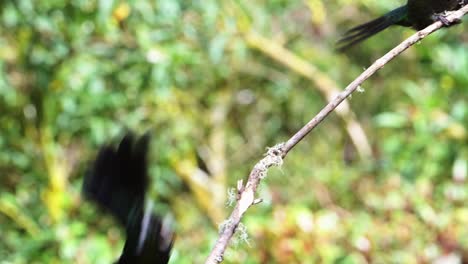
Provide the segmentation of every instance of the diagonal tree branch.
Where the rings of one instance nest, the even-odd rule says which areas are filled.
[[[262,36],[253,30],[250,30],[244,34],[246,41],[250,46],[262,52],[276,61],[314,83],[314,87],[319,90],[328,102],[332,101],[335,95],[341,91],[338,87],[337,83],[310,63],[291,52],[281,45],[273,41]],[[335,110],[336,114],[341,118],[344,123],[349,136],[362,160],[372,158],[372,152],[370,144],[364,130],[361,125],[357,120],[355,114],[348,103],[344,101],[339,108]]]
[[[224,253],[230,240],[239,224],[242,217],[250,206],[259,202],[255,198],[255,193],[260,181],[265,177],[269,167],[280,165],[290,150],[296,145],[333,111],[339,105],[350,95],[359,88],[362,83],[369,78],[386,64],[410,47],[432,33],[443,27],[442,22],[438,21],[424,29],[417,32],[394,48],[382,57],[376,61],[366,70],[352,82],[340,93],[332,100],[312,119],[285,143],[281,143],[269,149],[265,157],[256,164],[250,173],[248,180],[245,186],[239,180],[238,189],[238,200],[230,216],[221,226],[219,236],[212,250],[205,263],[210,264],[214,264],[222,262]],[[468,5],[465,6],[459,10],[452,12],[446,17],[449,22],[454,22],[461,19],[468,11]]]

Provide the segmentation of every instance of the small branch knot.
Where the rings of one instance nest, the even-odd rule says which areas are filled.
[[[277,156],[281,157],[283,153],[283,148],[285,144],[284,142],[280,143],[279,143],[274,146],[270,148],[267,148],[267,151],[266,156]]]
[[[271,167],[272,166],[280,166],[284,163],[282,158],[284,143],[280,143],[270,148],[268,148],[264,158],[256,164],[255,168],[259,171],[259,177],[262,179],[266,177],[267,175],[267,169]]]

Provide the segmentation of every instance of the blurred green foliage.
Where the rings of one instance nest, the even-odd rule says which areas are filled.
[[[79,197],[82,178],[99,145],[119,136],[127,129],[143,132],[149,129],[153,136],[151,162],[151,197],[163,211],[172,211],[176,220],[177,238],[171,263],[200,263],[204,261],[217,235],[217,226],[231,209],[224,206],[228,189],[247,174],[267,147],[287,139],[327,103],[315,83],[251,44],[246,36],[252,31],[312,65],[339,87],[343,87],[378,57],[412,33],[409,29],[391,28],[344,54],[334,52],[334,43],[345,29],[389,11],[405,1],[353,1],[343,0],[265,1],[227,0],[183,1],[43,0],[0,1],[0,204],[0,259],[6,263],[109,263],[117,258],[123,244],[122,231],[107,217]],[[468,258],[468,189],[466,181],[468,162],[468,56],[466,22],[455,27],[435,33],[397,58],[363,85],[364,92],[355,94],[349,101],[353,115],[363,127],[373,150],[373,158],[359,158],[341,119],[333,114],[290,153],[281,169],[272,171],[258,192],[265,202],[250,209],[244,220],[244,227],[226,253],[225,262],[233,263],[427,263],[447,255]],[[209,184],[198,184],[194,178],[199,172]]]

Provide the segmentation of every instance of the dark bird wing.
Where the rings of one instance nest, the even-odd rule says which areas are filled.
[[[83,190],[84,196],[114,216],[126,229],[126,240],[123,252],[118,263],[167,263],[169,258],[173,240],[173,233],[163,224],[162,219],[151,212],[151,208],[145,209],[145,197],[149,181],[147,170],[147,155],[149,143],[149,135],[137,139],[129,132],[121,141],[117,149],[110,145],[102,146],[93,165],[86,175],[83,184]]]

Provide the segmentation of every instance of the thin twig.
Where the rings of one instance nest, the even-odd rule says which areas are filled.
[[[359,88],[361,84],[386,64],[411,46],[418,42],[425,37],[441,28],[444,25],[438,21],[424,29],[417,32],[397,46],[375,62],[331,101],[312,119],[300,130],[284,144],[280,144],[268,150],[266,156],[259,162],[254,167],[249,176],[247,183],[243,188],[239,188],[240,190],[239,198],[230,216],[222,225],[219,236],[208,258],[205,263],[210,264],[214,264],[219,263],[223,260],[223,256],[229,242],[239,224],[242,217],[248,208],[255,203],[255,192],[262,178],[264,178],[269,167],[281,164],[283,158],[285,158],[288,152],[308,134],[322,121],[342,102],[357,89]],[[458,11],[451,12],[446,18],[450,23],[461,19],[468,11],[468,5],[466,5]]]
[[[258,50],[295,72],[306,78],[314,83],[314,87],[320,91],[328,102],[332,101],[336,95],[341,91],[338,87],[338,84],[312,64],[296,55],[278,43],[270,39],[265,38],[253,30],[249,30],[245,35],[246,42],[252,47]],[[360,123],[357,121],[356,116],[348,103],[345,100],[335,112],[343,121],[349,136],[361,158],[362,159],[368,159],[372,157],[372,150],[366,134]]]

